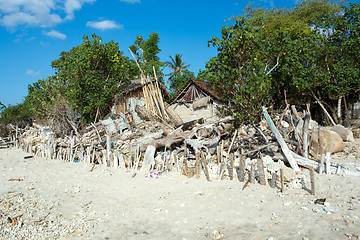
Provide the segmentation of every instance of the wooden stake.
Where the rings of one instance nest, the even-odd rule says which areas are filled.
[[[238,178],[240,182],[243,182],[245,179],[245,169],[243,156],[241,153],[239,161],[239,171]]]
[[[231,164],[230,179],[231,180],[233,180],[234,172],[234,153],[232,153],[230,154]]]
[[[303,127],[303,147],[304,157],[307,158],[308,158],[309,142],[309,130],[310,116],[310,112],[307,112],[305,115],[305,117]]]
[[[251,163],[251,167],[250,178],[250,183],[255,183],[255,167],[254,163]]]
[[[197,152],[195,153],[196,163],[195,167],[196,171],[196,178],[200,178],[200,174],[199,163],[199,152]]]
[[[272,173],[272,177],[270,183],[269,184],[271,188],[275,188],[276,186],[277,174],[276,173]]]
[[[330,155],[331,153],[330,152],[326,152],[326,174],[329,175],[331,174],[330,169]]]
[[[284,193],[284,180],[283,169],[280,169],[280,174],[281,188],[281,192]]]
[[[310,170],[309,168],[310,174],[311,190],[311,194],[315,196],[315,172],[313,166]]]
[[[266,185],[265,171],[264,170],[263,163],[262,159],[258,159],[257,162],[259,176],[260,184],[262,185]]]
[[[210,181],[210,177],[208,169],[207,164],[206,158],[204,152],[202,151],[201,153],[202,155],[205,172],[205,176],[206,174],[207,181]]]
[[[324,154],[321,154],[320,162],[319,169],[319,174],[322,174],[324,171]]]

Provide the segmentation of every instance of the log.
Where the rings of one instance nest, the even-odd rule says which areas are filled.
[[[270,128],[275,136],[278,142],[281,147],[282,151],[287,159],[290,165],[293,169],[294,171],[298,173],[300,172],[300,168],[299,168],[297,163],[296,162],[284,140],[280,133],[277,129],[275,125],[271,119],[265,107],[262,107],[265,118],[266,119],[268,123]]]
[[[194,120],[187,122],[184,123],[179,125],[176,125],[176,128],[182,127],[182,130],[185,131],[186,131],[190,130],[194,128],[196,124],[202,124],[204,123],[204,119],[203,118],[199,118],[201,119]]]
[[[145,152],[148,146],[153,146],[157,149],[163,147],[167,147],[165,148],[171,149],[171,145],[181,143],[194,132],[190,131],[187,131],[189,132],[178,133],[172,134],[160,139],[155,140],[149,143],[141,145],[140,148],[140,152]]]

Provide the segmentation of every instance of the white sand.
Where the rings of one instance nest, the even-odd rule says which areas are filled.
[[[312,196],[305,189],[288,189],[283,195],[267,185],[253,184],[242,191],[243,184],[236,180],[228,180],[207,182],[204,176],[200,179],[190,178],[174,173],[163,174],[157,179],[147,180],[144,173],[137,172],[136,176],[132,179],[133,173],[98,165],[90,173],[91,165],[82,163],[65,163],[60,161],[37,158],[23,159],[30,154],[14,149],[2,149],[0,153],[0,197],[9,194],[23,193],[25,197],[34,195],[46,202],[56,203],[52,209],[42,209],[50,214],[44,219],[49,221],[55,216],[74,221],[79,220],[92,223],[91,227],[84,232],[76,232],[62,235],[61,238],[72,239],[221,239],[270,239],[341,239],[348,239],[348,235],[354,239],[360,235],[360,177],[333,175],[328,176],[316,174],[316,196]],[[327,206],[315,204],[311,201],[318,198],[326,198]],[[0,216],[3,220],[13,213],[0,212]],[[24,225],[32,224],[40,218],[24,221]],[[0,227],[11,229],[16,227],[8,223]],[[0,209],[6,208],[5,201],[0,201]],[[8,181],[11,179],[24,179],[21,181]],[[47,226],[46,222],[42,227],[44,232]],[[308,170],[304,170],[304,174],[308,176]],[[323,209],[324,208],[332,214],[327,214]],[[5,239],[7,235],[0,235]]]

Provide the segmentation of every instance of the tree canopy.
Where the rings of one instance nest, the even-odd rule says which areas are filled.
[[[211,83],[212,87],[218,91],[223,98],[229,101],[231,107],[226,109],[228,113],[233,114],[239,122],[260,120],[261,114],[261,105],[279,107],[285,92],[293,104],[303,104],[306,100],[321,101],[329,108],[334,116],[336,104],[332,101],[344,97],[351,91],[358,91],[360,84],[358,76],[359,70],[358,62],[359,36],[359,4],[350,4],[349,7],[325,0],[302,1],[291,9],[269,9],[246,7],[244,15],[230,19],[235,24],[221,29],[221,37],[214,37],[209,41],[209,45],[216,47],[218,51],[217,56],[212,58],[206,65],[206,69],[200,76]]]

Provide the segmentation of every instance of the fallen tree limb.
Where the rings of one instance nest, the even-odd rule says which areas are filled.
[[[278,142],[281,147],[282,151],[287,159],[290,165],[293,169],[296,172],[300,172],[300,169],[297,164],[294,158],[290,152],[291,152],[280,133],[271,119],[265,107],[264,106],[262,107],[265,118],[266,119],[268,123],[270,128],[275,136]]]

